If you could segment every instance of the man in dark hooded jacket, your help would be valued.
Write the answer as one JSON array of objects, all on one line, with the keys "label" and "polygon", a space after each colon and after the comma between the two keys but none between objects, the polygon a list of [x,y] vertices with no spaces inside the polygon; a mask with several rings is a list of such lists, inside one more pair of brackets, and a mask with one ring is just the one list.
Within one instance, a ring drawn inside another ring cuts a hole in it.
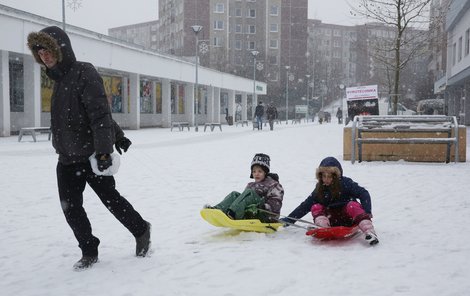
[{"label": "man in dark hooded jacket", "polygon": [[105,92],[102,79],[92,64],[76,61],[69,37],[65,32],[56,26],[50,26],[38,32],[33,32],[28,35],[28,46],[37,62],[46,67],[46,75],[55,82],[51,102],[51,116],[52,144],[59,156],[56,172],[57,176],[60,201],[64,215],[78,242],[83,256],[74,266],[75,270],[88,268],[98,261],[98,251],[99,239],[92,234],[92,229],[83,206],[83,192],[87,182],[106,207],[136,238],[136,256],[145,257],[150,247],[150,236],[151,224],[145,221],[126,199],[115,189],[115,181],[113,176],[97,176],[92,170],[89,158],[95,152],[99,171],[103,171],[112,166],[111,154],[115,145],[118,153],[123,149],[125,153],[131,144],[122,131],[112,118]]}]

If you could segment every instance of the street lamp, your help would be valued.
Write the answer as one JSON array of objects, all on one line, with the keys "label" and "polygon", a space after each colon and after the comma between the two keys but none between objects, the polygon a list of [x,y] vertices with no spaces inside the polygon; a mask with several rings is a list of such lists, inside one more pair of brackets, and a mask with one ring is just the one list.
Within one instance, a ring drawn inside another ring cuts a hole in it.
[{"label": "street lamp", "polygon": [[286,124],[288,124],[288,108],[289,90],[289,72],[290,66],[285,66],[286,70]]},{"label": "street lamp", "polygon": [[306,117],[306,121],[308,124],[309,111],[308,113],[309,109],[309,82],[310,74],[306,74],[307,82],[306,100],[307,104]]},{"label": "street lamp", "polygon": [[346,117],[344,115],[344,109],[345,111],[344,105],[344,101],[343,90],[345,89],[345,85],[344,84],[340,84],[339,87],[341,90],[341,94],[340,92],[341,98],[341,106],[342,118]]},{"label": "street lamp", "polygon": [[255,98],[256,86],[256,58],[260,51],[254,50],[250,52],[252,53],[254,59],[253,60],[253,87],[252,104],[252,114],[254,114],[254,109],[256,106]]},{"label": "street lamp", "polygon": [[195,127],[195,131],[198,132],[198,127],[197,116],[199,111],[198,110],[199,101],[198,98],[199,91],[198,90],[198,69],[199,51],[199,47],[198,45],[199,41],[198,34],[202,29],[203,27],[199,25],[193,25],[191,27],[196,37],[196,46],[195,67],[195,92],[194,96],[195,100],[195,113],[193,117],[193,126]]}]

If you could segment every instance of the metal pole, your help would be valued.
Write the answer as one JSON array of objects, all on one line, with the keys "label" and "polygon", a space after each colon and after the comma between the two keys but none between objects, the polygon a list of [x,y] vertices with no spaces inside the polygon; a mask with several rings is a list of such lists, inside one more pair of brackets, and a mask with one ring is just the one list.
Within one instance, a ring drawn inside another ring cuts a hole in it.
[{"label": "metal pole", "polygon": [[253,108],[257,107],[256,106],[255,96],[256,88],[255,83],[256,85],[256,54],[253,54],[254,59],[253,66],[253,87],[252,104],[252,117],[254,116],[254,112]]},{"label": "metal pole", "polygon": [[62,24],[63,30],[65,33],[65,28],[66,24],[65,19],[65,0],[62,0]]},{"label": "metal pole", "polygon": [[288,106],[289,92],[288,87],[289,89],[289,72],[287,68],[286,75],[286,124],[288,124]]},{"label": "metal pole", "polygon": [[199,52],[198,43],[198,34],[196,31],[196,53],[195,72],[195,114],[193,120],[194,121],[193,124],[195,127],[195,131],[198,132],[198,123],[197,119],[198,111],[198,106],[199,102],[198,97],[199,92],[198,89],[198,56]]},{"label": "metal pole", "polygon": [[309,109],[309,81],[310,75],[308,74],[306,75],[307,79],[307,96],[306,100],[307,102],[306,119],[306,123],[308,123],[309,111],[308,113]]}]

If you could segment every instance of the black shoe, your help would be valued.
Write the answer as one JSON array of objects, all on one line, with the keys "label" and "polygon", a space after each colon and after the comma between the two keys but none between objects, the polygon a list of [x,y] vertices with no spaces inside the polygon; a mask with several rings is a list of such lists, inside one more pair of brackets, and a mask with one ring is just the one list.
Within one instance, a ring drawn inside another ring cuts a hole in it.
[{"label": "black shoe", "polygon": [[78,271],[90,268],[97,262],[98,262],[98,256],[83,256],[82,258],[73,265],[73,268]]},{"label": "black shoe", "polygon": [[150,237],[151,233],[151,224],[148,222],[146,222],[147,226],[146,230],[142,236],[136,238],[136,256],[141,257],[146,257],[151,245],[151,241]]}]

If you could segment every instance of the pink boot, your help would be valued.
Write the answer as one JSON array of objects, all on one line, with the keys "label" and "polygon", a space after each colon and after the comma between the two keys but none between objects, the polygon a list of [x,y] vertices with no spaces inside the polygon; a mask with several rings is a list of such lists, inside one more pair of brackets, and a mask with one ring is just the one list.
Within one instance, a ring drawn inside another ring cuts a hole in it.
[{"label": "pink boot", "polygon": [[330,227],[330,223],[328,218],[325,216],[319,216],[314,219],[314,223],[318,226],[322,228]]},{"label": "pink boot", "polygon": [[371,221],[369,220],[362,220],[358,225],[361,230],[365,235],[365,239],[370,245],[374,245],[378,243],[379,243],[379,241],[374,229],[374,227]]}]

